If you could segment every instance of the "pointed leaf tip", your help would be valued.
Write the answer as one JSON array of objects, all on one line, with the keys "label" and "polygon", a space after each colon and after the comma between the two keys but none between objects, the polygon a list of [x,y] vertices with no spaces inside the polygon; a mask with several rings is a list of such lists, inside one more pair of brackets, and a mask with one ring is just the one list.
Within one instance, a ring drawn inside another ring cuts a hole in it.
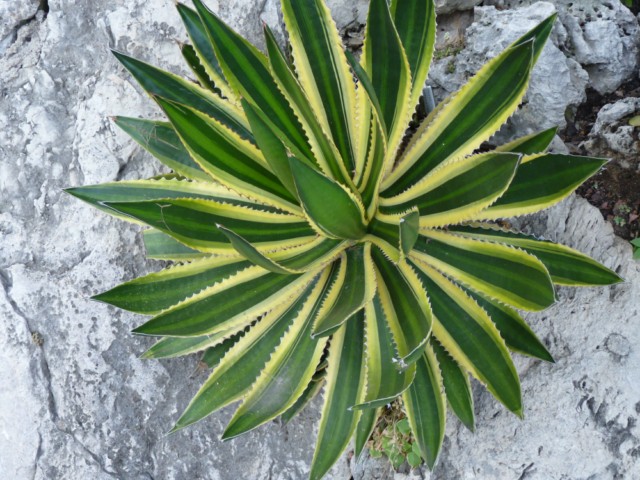
[{"label": "pointed leaf tip", "polygon": [[294,181],[301,203],[310,219],[322,231],[333,237],[358,240],[366,234],[366,228],[364,218],[364,210],[357,198],[345,187],[312,168],[296,158],[290,158],[289,161]]}]

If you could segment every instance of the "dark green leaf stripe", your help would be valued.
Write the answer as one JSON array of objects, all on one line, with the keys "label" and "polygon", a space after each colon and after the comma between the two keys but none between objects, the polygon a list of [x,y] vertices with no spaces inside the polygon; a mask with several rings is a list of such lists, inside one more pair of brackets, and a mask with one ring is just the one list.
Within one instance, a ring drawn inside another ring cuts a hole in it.
[{"label": "dark green leaf stripe", "polygon": [[403,371],[399,371],[396,365],[395,341],[387,323],[379,301],[372,301],[365,308],[366,328],[367,372],[367,389],[364,401],[354,407],[368,409],[380,407],[390,403],[409,387],[415,376],[416,372],[415,364],[411,365]]},{"label": "dark green leaf stripe", "polygon": [[402,217],[400,221],[400,247],[403,253],[406,255],[410,253],[417,241],[419,236],[419,211],[412,211]]},{"label": "dark green leaf stripe", "polygon": [[322,411],[317,443],[309,476],[310,480],[320,480],[344,451],[356,429],[360,416],[360,412],[351,408],[355,404],[360,403],[364,392],[365,374],[364,327],[364,314],[360,311],[352,320],[341,327],[331,340],[328,359],[329,364],[327,376],[327,385],[325,391],[325,401]]},{"label": "dark green leaf stripe", "polygon": [[109,304],[133,312],[145,314],[154,314],[166,309],[195,294],[249,267],[250,263],[241,258],[213,258],[196,261],[190,264],[177,266],[144,276],[122,284],[106,292],[92,297],[95,300]]},{"label": "dark green leaf stripe", "polygon": [[347,182],[350,177],[340,157],[340,153],[322,128],[307,96],[279,47],[275,38],[269,28],[265,25],[265,34],[271,71],[273,76],[297,114],[307,133],[312,150],[315,155],[309,159],[315,161],[324,173],[332,178]]},{"label": "dark green leaf stripe", "polygon": [[510,247],[457,237],[451,234],[430,231],[427,237],[421,236],[413,250],[412,256],[433,266],[464,284],[518,308],[535,311],[543,310],[556,301],[553,286],[545,267],[535,257]]},{"label": "dark green leaf stripe", "polygon": [[332,301],[324,300],[329,304],[324,304],[314,324],[313,336],[327,336],[336,330],[341,325],[352,317],[357,311],[361,310],[375,290],[372,286],[374,281],[372,267],[367,268],[367,264],[371,265],[369,250],[361,244],[347,249],[343,259],[345,272],[341,280],[332,286],[332,291],[327,295]]},{"label": "dark green leaf stripe", "polygon": [[238,134],[244,139],[251,140],[252,136],[238,110],[225,100],[214,94],[182,78],[119,52],[113,52],[118,59],[136,79],[149,95],[188,106],[201,112],[215,119]]},{"label": "dark green leaf stripe", "polygon": [[347,189],[297,159],[290,159],[291,168],[298,195],[306,213],[315,224],[330,236],[347,239],[360,239],[366,232],[364,221],[364,213],[362,207]]},{"label": "dark green leaf stripe", "polygon": [[200,16],[214,47],[216,56],[227,80],[234,89],[241,93],[244,98],[259,107],[281,131],[287,134],[293,143],[303,152],[311,156],[310,150],[305,138],[302,128],[286,100],[278,88],[268,69],[266,57],[256,48],[235,32],[215,15],[199,0],[194,0],[194,4]]},{"label": "dark green leaf stripe", "polygon": [[314,374],[327,343],[327,339],[315,340],[310,336],[314,311],[319,302],[318,297],[313,294],[306,299],[307,303],[295,321],[292,327],[285,335],[258,378],[224,431],[222,439],[231,439],[249,431],[263,424],[288,410],[303,393]]},{"label": "dark green leaf stripe", "polygon": [[197,251],[186,246],[169,236],[155,229],[151,229],[143,230],[143,240],[147,256],[150,259],[170,261],[190,261],[210,256],[209,254]]},{"label": "dark green leaf stripe", "polygon": [[403,395],[404,404],[411,429],[429,468],[433,468],[443,442],[446,416],[446,409],[442,387],[442,380],[435,355],[431,349],[430,343],[426,345],[425,352],[416,363],[416,376],[410,387]]},{"label": "dark green leaf stripe", "polygon": [[541,54],[546,42],[550,35],[558,13],[554,13],[536,26],[513,43],[513,46],[517,46],[528,43],[533,40],[534,49],[533,50],[533,63],[535,64]]},{"label": "dark green leaf stripe", "polygon": [[491,207],[487,210],[487,214],[482,218],[496,218],[496,216],[510,216],[531,213],[547,208],[565,198],[587,179],[596,173],[608,161],[604,159],[557,154],[545,154],[529,160],[525,159],[519,168],[507,192]]},{"label": "dark green leaf stripe", "polygon": [[369,8],[363,53],[363,62],[380,107],[383,123],[386,127],[392,149],[398,144],[390,139],[395,138],[399,141],[407,127],[405,123],[409,120],[407,103],[411,92],[410,68],[406,58],[404,50],[392,19],[386,0],[372,0]]},{"label": "dark green leaf stripe", "polygon": [[485,310],[500,332],[507,345],[511,350],[549,362],[554,362],[553,358],[544,345],[517,312],[509,307],[481,296],[465,289],[466,293],[471,297]]},{"label": "dark green leaf stripe", "polygon": [[[216,354],[216,367],[190,403],[171,431],[183,428],[200,420],[215,411],[235,401],[250,388],[281,341],[283,336],[291,326],[303,307],[307,295],[311,293],[313,286],[309,286],[305,294],[283,308],[279,308],[269,313],[233,344],[222,357]],[[206,355],[212,356],[208,351]]]},{"label": "dark green leaf stripe", "polygon": [[381,180],[385,172],[385,159],[387,152],[387,148],[382,128],[377,120],[373,117],[371,127],[371,136],[368,147],[369,149],[365,171],[358,186],[361,193],[361,197],[364,204],[367,208],[367,214],[369,218],[373,217],[378,207],[378,192]]},{"label": "dark green leaf stripe", "polygon": [[351,171],[355,164],[356,152],[352,140],[354,117],[355,86],[349,72],[346,59],[341,45],[337,43],[339,39],[335,25],[323,0],[282,0],[284,16],[291,38],[293,53],[299,77],[303,86],[309,95],[313,92],[312,104],[323,111],[334,141],[343,159],[347,171]]},{"label": "dark green leaf stripe", "polygon": [[477,226],[457,226],[452,228],[456,233],[472,238],[511,245],[522,249],[537,257],[545,266],[548,270],[554,283],[563,285],[574,286],[609,285],[623,281],[615,272],[605,267],[589,257],[569,247],[516,232],[508,231],[491,224],[477,224]]},{"label": "dark green leaf stripe", "polygon": [[[314,238],[317,234],[309,228],[307,223],[285,215],[260,218],[252,215],[242,217],[244,207],[233,207],[212,201],[181,199],[161,199],[152,201],[105,203],[106,206],[122,214],[132,217],[169,235],[190,247],[204,251],[226,253],[231,247],[227,238],[215,225],[223,224],[255,245],[284,242],[282,246],[292,246]],[[245,212],[251,214],[250,209]]]},{"label": "dark green leaf stripe", "polygon": [[413,86],[410,101],[411,107],[415,106],[424,86],[432,59],[435,46],[436,28],[435,4],[433,0],[392,0],[390,7],[394,22],[410,66]]},{"label": "dark green leaf stripe", "polygon": [[456,362],[436,340],[432,339],[431,344],[436,356],[442,376],[444,388],[447,400],[453,412],[470,431],[475,431],[475,422],[472,390],[467,373],[461,369]]},{"label": "dark green leaf stripe", "polygon": [[301,249],[295,252],[289,251],[286,257],[278,260],[280,264],[287,268],[294,269],[303,269],[316,262],[322,259],[335,256],[349,244],[339,240],[320,238],[307,249]]},{"label": "dark green leaf stripe", "polygon": [[556,135],[558,130],[557,126],[549,129],[520,138],[496,148],[496,151],[520,153],[526,155],[532,155],[546,152]]},{"label": "dark green leaf stripe", "polygon": [[264,166],[251,157],[225,132],[223,127],[205,116],[193,110],[178,104],[158,99],[159,103],[167,115],[173,126],[187,148],[205,171],[209,172],[215,179],[231,187],[243,187],[253,194],[256,187],[290,202],[295,202],[295,198],[282,185],[276,176]]},{"label": "dark green leaf stripe", "polygon": [[251,320],[270,308],[274,304],[283,303],[287,300],[287,296],[306,286],[313,278],[312,273],[301,276],[293,275],[281,275],[265,271],[259,267],[252,267],[227,280],[209,288],[153,318],[132,332],[138,334],[182,337],[207,335],[245,325]]},{"label": "dark green leaf stripe", "polygon": [[430,336],[432,323],[431,312],[426,294],[416,275],[415,271],[405,262],[396,265],[389,261],[379,249],[372,248],[372,257],[375,263],[378,282],[378,293],[375,301],[381,302],[382,308],[394,338],[401,360],[406,363],[411,363],[417,360],[422,352],[422,348]]},{"label": "dark green leaf stripe", "polygon": [[487,65],[488,71],[483,70],[440,111],[435,121],[439,121],[438,128],[427,129],[425,121],[424,127],[415,134],[423,137],[417,139],[413,147],[408,149],[405,156],[411,160],[398,163],[397,174],[390,177],[390,184],[384,185],[383,195],[388,198],[399,194],[416,183],[439,164],[449,158],[456,157],[458,152],[472,151],[489,135],[499,128],[507,111],[515,109],[526,89],[532,65],[533,43],[529,42],[505,51],[497,60]]},{"label": "dark green leaf stripe", "polygon": [[428,291],[434,315],[434,335],[454,358],[486,385],[489,390],[510,410],[518,415],[522,415],[522,406],[520,384],[515,368],[504,343],[486,313],[461,290],[443,276],[431,268],[418,264],[420,278]]},{"label": "dark green leaf stripe", "polygon": [[194,180],[210,181],[211,177],[201,169],[199,165],[193,161],[177,135],[169,123],[157,121],[123,117],[115,117],[114,122],[133,139],[162,163],[178,173]]},{"label": "dark green leaf stripe", "polygon": [[209,39],[205,28],[197,12],[183,4],[178,3],[177,8],[185,26],[188,34],[203,64],[206,64],[209,69],[213,71],[222,79],[224,75],[216,57],[213,47]]}]

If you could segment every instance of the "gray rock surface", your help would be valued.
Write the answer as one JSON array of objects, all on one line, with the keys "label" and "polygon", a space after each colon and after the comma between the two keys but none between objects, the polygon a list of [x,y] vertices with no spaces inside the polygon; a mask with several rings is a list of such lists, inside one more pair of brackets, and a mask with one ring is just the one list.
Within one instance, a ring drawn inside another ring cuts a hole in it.
[{"label": "gray rock surface", "polygon": [[[638,61],[638,53],[640,45],[640,29],[637,19],[621,1],[611,0],[552,0],[559,12],[560,21],[566,32],[561,41],[563,49],[572,58],[582,65],[588,71],[591,86],[602,94],[613,92],[625,81],[637,75]],[[503,7],[514,8],[532,4],[537,0],[489,0],[485,5],[493,4]]]},{"label": "gray rock surface", "polygon": [[[456,54],[457,49],[449,50],[453,54],[447,55],[447,38],[440,41],[445,44],[439,47],[441,54],[436,56],[429,79],[439,100],[456,91],[490,59],[499,54],[515,40],[549,16],[556,12],[555,6],[549,2],[538,2],[531,5],[512,10],[499,10],[492,6],[475,8],[474,21],[464,32],[461,40],[453,40],[454,44],[463,42],[465,47]],[[588,74],[573,60],[567,57],[551,40],[545,47],[535,67],[524,103],[497,136],[496,141],[503,142],[511,139],[517,134],[530,133],[555,126],[564,127],[566,123],[566,116],[586,99],[585,92],[588,81]]]},{"label": "gray rock surface", "polygon": [[623,161],[632,162],[628,165],[622,165],[628,168],[636,168],[640,165],[637,157],[640,153],[640,129],[629,125],[628,121],[631,117],[640,115],[640,98],[633,98],[629,97],[611,104],[605,105],[599,112],[595,123],[589,135],[589,139],[586,143],[586,149],[597,152],[602,155],[613,156]]},{"label": "gray rock surface", "polygon": [[[185,39],[171,0],[49,0],[49,12],[20,27],[0,56],[0,333],[0,479],[33,479],[301,479],[308,473],[318,415],[317,403],[285,428],[273,423],[233,442],[222,443],[217,439],[231,413],[228,409],[193,428],[172,436],[164,435],[205,377],[193,358],[155,363],[138,359],[149,343],[128,333],[142,319],[90,301],[89,296],[158,267],[144,261],[138,229],[101,214],[60,192],[66,186],[145,177],[158,172],[152,161],[106,119],[108,115],[158,116],[158,111],[107,51],[109,45],[178,72],[181,59],[174,39]],[[556,366],[518,360],[527,399],[527,417],[523,423],[506,414],[480,388],[477,393],[478,432],[474,437],[451,421],[442,459],[432,478],[531,479],[632,478],[640,447],[635,423],[640,409],[638,302],[639,272],[628,250],[593,209],[580,200],[570,200],[536,223],[536,230],[573,245],[614,267],[619,267],[629,283],[613,288],[575,291],[562,289],[557,307],[529,319],[559,360]],[[261,42],[260,15],[272,15],[263,0],[208,1],[210,5],[254,42]],[[346,454],[328,477],[343,480],[352,476]],[[33,1],[17,0],[10,4],[34,16]],[[2,26],[12,32],[19,23],[2,13]],[[373,465],[363,468],[356,478],[372,478]]]},{"label": "gray rock surface", "polygon": [[0,55],[8,45],[14,41],[19,28],[33,19],[38,11],[40,4],[40,0],[22,0],[18,1],[12,0],[0,0]]},{"label": "gray rock surface", "polygon": [[438,13],[450,13],[456,11],[462,11],[466,10],[471,9],[482,2],[482,0],[436,0],[436,7]]}]

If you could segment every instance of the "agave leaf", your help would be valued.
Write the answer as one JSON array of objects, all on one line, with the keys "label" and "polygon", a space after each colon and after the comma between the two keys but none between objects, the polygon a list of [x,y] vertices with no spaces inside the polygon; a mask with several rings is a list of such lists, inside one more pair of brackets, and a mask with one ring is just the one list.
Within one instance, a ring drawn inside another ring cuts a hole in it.
[{"label": "agave leaf", "polygon": [[314,241],[303,244],[301,246],[279,251],[269,256],[260,252],[244,238],[221,225],[216,226],[229,240],[235,250],[245,258],[269,271],[282,274],[301,273],[328,263],[337,257],[347,244],[338,240],[333,240],[320,237]]},{"label": "agave leaf", "polygon": [[[205,365],[209,368],[213,368],[220,364],[221,361],[229,351],[249,330],[251,325],[230,336],[220,343],[206,349],[201,358],[201,364]],[[177,337],[166,337],[169,338],[179,338]]]},{"label": "agave leaf", "polygon": [[410,99],[412,86],[410,66],[394,24],[386,0],[372,0],[370,6],[361,61],[364,69],[367,73],[379,104],[382,120],[381,124],[385,126],[388,134],[388,146],[386,162],[394,162],[395,154],[403,138],[415,104],[410,104]]},{"label": "agave leaf", "polygon": [[485,297],[465,289],[466,293],[477,302],[480,307],[484,309],[492,320],[510,350],[549,362],[554,362],[553,358],[544,345],[522,318],[515,310],[496,301]]},{"label": "agave leaf", "polygon": [[419,236],[419,212],[415,209],[404,215],[386,215],[378,213],[369,226],[369,231],[372,233],[366,237],[368,240],[379,248],[392,260],[397,263],[403,259],[413,248]]},{"label": "agave leaf", "polygon": [[209,77],[206,71],[201,63],[197,53],[193,46],[188,44],[180,44],[180,49],[184,59],[200,85],[219,95],[222,95],[220,91]]},{"label": "agave leaf", "polygon": [[442,375],[443,385],[448,403],[454,413],[471,432],[475,431],[475,422],[474,415],[473,396],[468,376],[455,361],[437,341],[432,340],[431,345],[436,355],[437,361]]},{"label": "agave leaf", "polygon": [[446,410],[444,393],[441,374],[436,357],[430,345],[428,343],[423,354],[416,363],[416,372],[415,379],[403,395],[404,405],[412,432],[417,442],[421,452],[421,456],[425,459],[429,468],[433,468],[441,448],[444,437],[445,430]]},{"label": "agave leaf", "polygon": [[101,294],[91,298],[130,311],[145,314],[155,314],[175,305],[189,297],[249,267],[251,263],[240,257],[214,257],[194,261],[188,264],[176,266],[129,281]]},{"label": "agave leaf", "polygon": [[270,29],[265,24],[265,34],[271,71],[276,82],[289,102],[305,131],[313,153],[314,158],[322,172],[330,178],[342,181],[349,185],[350,177],[342,160],[340,153],[328,134],[328,130],[324,130],[317,117],[305,92],[279,47]]},{"label": "agave leaf", "polygon": [[358,240],[363,237],[366,232],[366,226],[364,209],[358,199],[348,190],[340,184],[335,182],[293,157],[290,161],[291,169],[299,198],[304,209],[310,220],[323,232],[330,237]]},{"label": "agave leaf", "polygon": [[301,396],[292,406],[281,415],[282,422],[286,425],[288,423],[308,405],[320,392],[325,384],[325,380],[327,375],[327,370],[326,367],[321,370],[317,370]]},{"label": "agave leaf", "polygon": [[143,240],[148,259],[180,262],[191,261],[211,256],[210,255],[187,247],[170,236],[163,233],[155,229],[151,228],[143,231]]},{"label": "agave leaf", "polygon": [[178,3],[177,8],[185,26],[188,34],[193,44],[193,48],[197,55],[200,63],[214,87],[219,90],[221,94],[235,104],[239,103],[237,98],[225,79],[222,69],[219,64],[212,45],[209,39],[205,28],[197,12],[183,4]]},{"label": "agave leaf", "polygon": [[330,132],[344,163],[347,172],[351,172],[356,165],[358,138],[358,129],[356,125],[357,99],[355,84],[352,78],[337,29],[328,9],[323,0],[282,0],[281,5],[291,44],[295,67],[300,82],[309,99],[314,112],[318,115],[320,123],[326,132]]},{"label": "agave leaf", "polygon": [[434,230],[424,230],[410,257],[433,267],[476,291],[481,291],[487,295],[517,308],[533,311],[540,311],[550,306],[555,300],[553,285],[545,266],[535,257],[521,250],[512,247],[465,238],[455,234]]},{"label": "agave leaf", "polygon": [[324,299],[313,326],[313,336],[327,336],[334,332],[337,328],[352,317],[363,308],[365,304],[371,301],[376,292],[376,279],[373,263],[371,259],[371,246],[367,244],[361,244],[348,249],[342,256],[338,275]]},{"label": "agave leaf", "polygon": [[255,47],[235,32],[204,5],[201,0],[194,0],[194,4],[215,50],[215,54],[227,80],[235,92],[262,110],[279,130],[285,133],[297,147],[308,157],[312,156],[302,128],[286,100],[283,96],[270,73],[266,56]]},{"label": "agave leaf", "polygon": [[323,407],[318,434],[318,438],[311,467],[310,480],[318,480],[322,478],[339,457],[348,445],[351,438],[356,429],[360,416],[360,411],[351,409],[353,405],[359,403],[364,396],[365,384],[364,319],[364,315],[360,311],[352,320],[344,325],[333,335],[329,350],[327,376]]},{"label": "agave leaf", "polygon": [[223,342],[228,337],[234,333],[234,331],[224,331],[212,336],[177,338],[175,337],[167,337],[163,338],[157,342],[142,355],[141,358],[148,359],[173,358],[198,352],[217,345]]},{"label": "agave leaf", "polygon": [[291,329],[294,321],[302,314],[307,295],[313,295],[317,286],[309,286],[304,295],[278,306],[266,315],[232,346],[220,361],[207,380],[199,390],[176,423],[171,431],[176,431],[200,420],[215,411],[241,398],[243,394],[247,392],[260,374],[274,351],[280,343],[287,330]]},{"label": "agave leaf", "polygon": [[233,131],[243,139],[251,140],[252,136],[241,110],[228,101],[223,99],[214,93],[210,91],[171,73],[162,70],[122,53],[113,51],[116,57],[134,77],[152,98],[161,98],[196,109],[211,117]]},{"label": "agave leaf", "polygon": [[301,275],[281,275],[269,272],[257,266],[252,266],[206,289],[165,311],[133,330],[134,334],[182,337],[212,335],[222,331],[242,328],[260,315],[286,302],[292,297],[299,295],[315,277],[318,271],[311,272]]},{"label": "agave leaf", "polygon": [[387,153],[387,146],[385,136],[381,125],[374,116],[371,126],[369,149],[363,174],[358,180],[358,187],[360,191],[363,202],[367,207],[367,214],[368,218],[373,218],[377,212],[379,199],[378,194],[379,188],[384,174],[385,160]]},{"label": "agave leaf", "polygon": [[392,0],[390,8],[394,23],[403,46],[409,64],[412,81],[411,93],[408,104],[411,108],[415,108],[421,95],[427,76],[435,48],[436,30],[435,4],[433,0]]},{"label": "agave leaf", "polygon": [[346,57],[360,84],[367,94],[366,96],[369,102],[376,119],[379,123],[385,138],[388,136],[388,131],[380,102],[371,78],[367,72],[351,52],[345,50]]},{"label": "agave leaf", "polygon": [[495,151],[500,152],[507,152],[520,153],[524,155],[532,155],[546,152],[557,133],[558,129],[557,126],[543,131],[525,136],[503,145],[496,148]]},{"label": "agave leaf", "polygon": [[272,172],[261,152],[250,143],[242,139],[213,119],[193,109],[161,99],[157,99],[190,154],[204,170],[220,182],[246,196],[288,211],[298,211],[295,198],[286,189]]},{"label": "agave leaf", "polygon": [[414,363],[403,371],[399,371],[396,365],[396,358],[395,343],[379,301],[372,301],[365,306],[366,330],[367,370],[366,394],[362,402],[354,407],[361,409],[374,409],[390,403],[410,386],[416,374],[416,367]]},{"label": "agave leaf", "polygon": [[[141,222],[108,206],[110,202],[118,203],[123,202],[134,202],[169,199],[174,198],[184,198],[203,199],[248,207],[258,207],[260,206],[236,194],[225,187],[211,183],[197,182],[191,182],[173,179],[157,179],[155,180],[144,180],[124,181],[87,186],[68,188],[66,192],[105,212],[127,221]],[[277,211],[271,208],[271,212]]]},{"label": "agave leaf", "polygon": [[407,368],[407,364],[413,363],[422,353],[422,348],[428,340],[431,333],[432,315],[427,295],[416,273],[410,265],[403,261],[397,264],[390,262],[379,249],[375,248],[371,250],[376,269],[376,276],[378,280],[378,290],[374,301],[379,301],[395,342],[399,358],[396,358],[399,369]]},{"label": "agave leaf", "polygon": [[434,315],[433,327],[436,338],[461,366],[484,384],[497,399],[518,416],[522,416],[522,402],[520,385],[516,370],[503,339],[485,311],[481,308],[457,286],[430,266],[417,262],[421,280],[428,290]]},{"label": "agave leaf", "polygon": [[105,206],[122,215],[126,215],[157,229],[190,247],[200,251],[217,254],[228,254],[234,251],[226,236],[214,225],[224,224],[259,248],[272,249],[291,247],[313,240],[317,235],[300,217],[279,213],[275,213],[214,201],[198,199],[175,199],[169,198],[149,201],[125,202],[105,202]]},{"label": "agave leaf", "polygon": [[452,228],[456,233],[465,237],[505,244],[520,248],[535,256],[545,265],[554,283],[569,286],[583,286],[610,285],[623,281],[616,273],[587,256],[569,247],[502,228],[494,224],[475,223],[467,226],[459,226]]},{"label": "agave leaf", "polygon": [[355,457],[358,462],[365,447],[371,436],[376,425],[376,422],[381,412],[381,408],[377,409],[373,408],[361,410],[361,416],[356,429],[355,436]]},{"label": "agave leaf", "polygon": [[174,171],[192,180],[211,181],[211,177],[201,169],[199,165],[193,161],[177,135],[169,123],[125,117],[114,117],[114,122],[133,139],[156,158]]},{"label": "agave leaf", "polygon": [[285,188],[296,198],[297,194],[289,163],[289,157],[287,149],[283,143],[260,111],[249,103],[243,100],[242,105],[256,139],[257,144],[264,156],[271,170],[277,177]]},{"label": "agave leaf", "polygon": [[575,189],[599,170],[608,160],[595,158],[556,154],[541,154],[524,158],[508,190],[498,201],[484,212],[477,214],[475,219],[494,219],[504,217],[513,217],[537,212],[550,207],[569,196]]},{"label": "agave leaf", "polygon": [[[222,437],[224,440],[236,437],[261,425],[287,411],[303,393],[314,374],[328,339],[314,340],[311,335],[312,320],[320,300],[317,295],[312,294],[307,300],[303,309],[294,320],[292,326],[283,337],[281,343],[271,356],[264,369],[251,388],[229,423]],[[322,288],[313,290],[319,292]]]},{"label": "agave leaf", "polygon": [[520,155],[512,153],[496,153],[492,152],[448,161],[432,171],[421,181],[396,197],[380,200],[380,211],[384,213],[398,213],[417,206],[420,213],[420,226],[424,228],[459,223],[481,212],[503,195],[510,187],[520,161]]},{"label": "agave leaf", "polygon": [[519,105],[526,91],[532,66],[533,41],[517,46],[511,47],[488,63],[458,92],[439,109],[436,109],[417,131],[395,169],[382,184],[383,196],[387,198],[398,195],[413,185],[441,163],[450,158],[460,158],[471,153],[503,124]]}]

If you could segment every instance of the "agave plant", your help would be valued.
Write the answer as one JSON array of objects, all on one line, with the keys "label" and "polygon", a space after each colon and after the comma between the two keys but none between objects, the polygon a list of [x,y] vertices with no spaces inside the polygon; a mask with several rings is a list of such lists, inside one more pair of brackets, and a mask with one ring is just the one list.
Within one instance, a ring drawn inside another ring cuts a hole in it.
[{"label": "agave plant", "polygon": [[511,412],[522,416],[521,389],[509,350],[552,362],[552,357],[517,312],[543,310],[555,302],[554,285],[609,285],[621,280],[615,273],[573,249],[511,230],[500,219],[537,212],[561,201],[604,164],[605,160],[546,153],[556,130],[546,130],[481,153],[477,150],[514,113],[525,93],[531,72],[553,27],[554,17],[548,18],[488,63],[463,88],[432,111],[413,134],[406,134],[427,77],[436,39],[434,0],[371,0],[363,51],[359,61],[344,51],[335,25],[323,0],[281,0],[292,54],[284,53],[265,25],[266,55],[237,34],[199,0],[194,0],[195,10],[179,3],[178,7],[191,41],[180,48],[198,84],[116,52],[120,61],[164,111],[169,122],[117,117],[116,123],[175,173],[146,180],[120,182],[69,189],[71,194],[114,216],[148,226],[143,234],[149,258],[172,261],[172,266],[113,288],[93,298],[152,318],[132,332],[160,338],[143,356],[162,359],[204,350],[203,361],[213,370],[172,430],[181,429],[232,403],[240,403],[222,437],[230,440],[279,416],[288,421],[322,390],[323,406],[310,478],[323,477],[355,435],[356,454],[360,455],[384,405],[401,396],[408,421],[423,458],[433,467],[443,440],[446,402],[468,428],[475,428],[469,374],[480,382]]}]

